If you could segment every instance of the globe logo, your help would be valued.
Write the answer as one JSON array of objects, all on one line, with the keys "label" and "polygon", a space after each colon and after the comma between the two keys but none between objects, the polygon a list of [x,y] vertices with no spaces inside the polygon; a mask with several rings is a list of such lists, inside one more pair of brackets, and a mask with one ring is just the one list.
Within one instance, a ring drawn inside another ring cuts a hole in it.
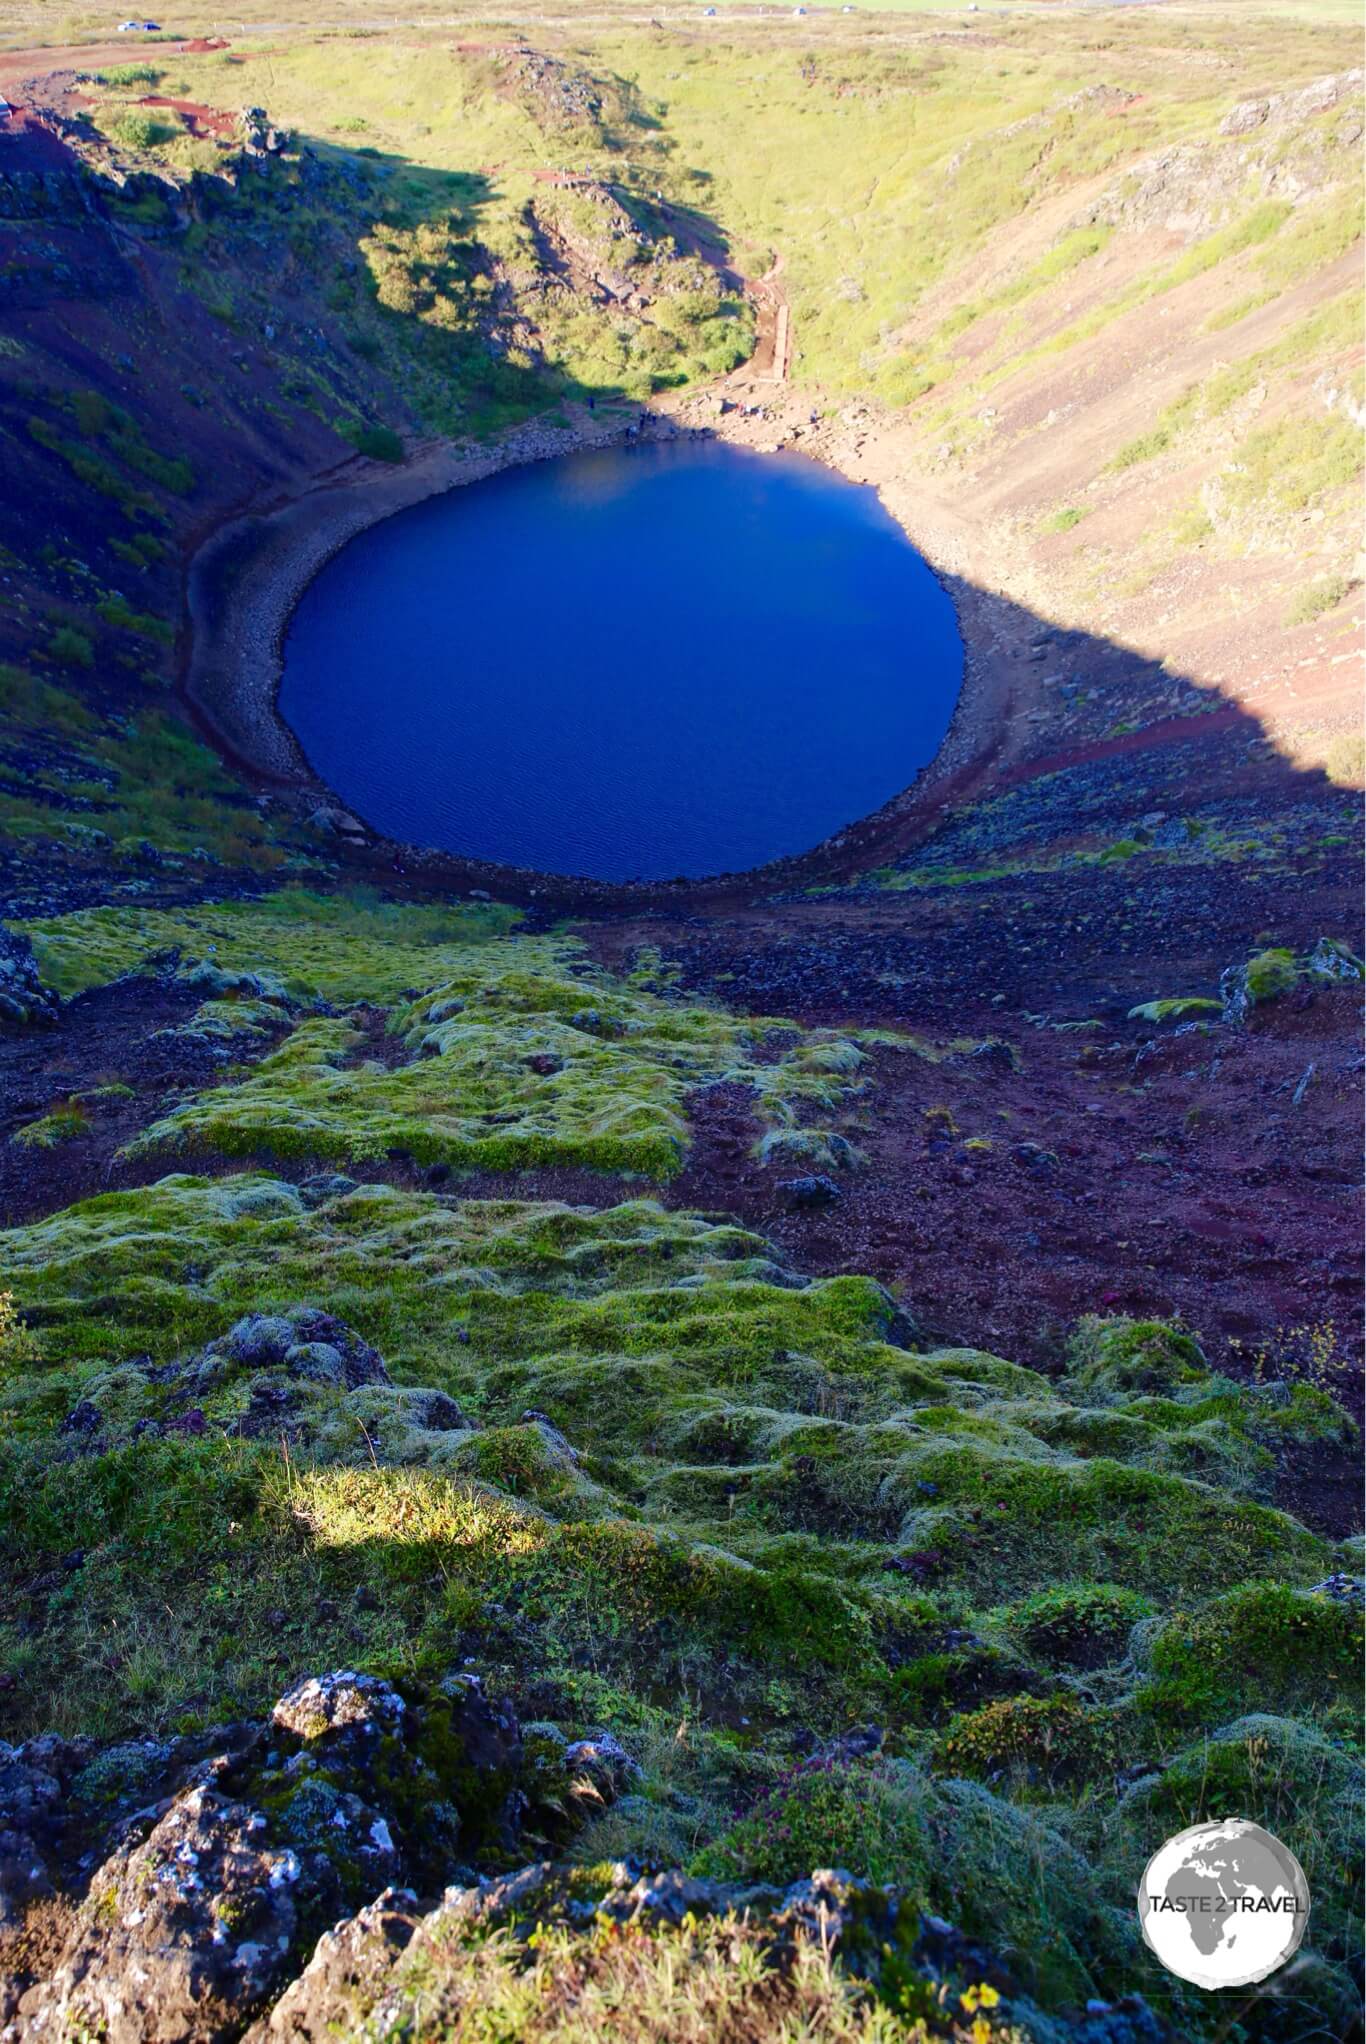
[{"label": "globe logo", "polygon": [[1307,1883],[1296,1857],[1270,1833],[1246,1819],[1193,1826],[1166,1842],[1149,1861],[1138,1890],[1137,1904],[1142,1936],[1164,1966],[1179,1977],[1207,1990],[1258,1983],[1284,1964],[1296,1950],[1304,1933],[1310,1905]]}]

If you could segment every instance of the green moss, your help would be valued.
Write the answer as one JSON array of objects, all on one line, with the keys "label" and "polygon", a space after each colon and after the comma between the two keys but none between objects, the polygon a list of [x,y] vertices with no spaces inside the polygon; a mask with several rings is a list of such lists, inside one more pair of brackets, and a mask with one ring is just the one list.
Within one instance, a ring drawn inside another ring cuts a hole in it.
[{"label": "green moss", "polygon": [[1361,1873],[1363,1852],[1359,1759],[1315,1730],[1267,1712],[1244,1716],[1180,1750],[1124,1798],[1108,1838],[1117,1876],[1144,1859],[1174,1833],[1199,1823],[1224,1820],[1232,1813],[1263,1825],[1289,1846],[1303,1866],[1315,1904],[1311,1945],[1330,1960],[1354,1969],[1360,1964],[1362,1945]]},{"label": "green moss", "polygon": [[754,1811],[695,1859],[691,1872],[704,1878],[782,1884],[801,1878],[813,1865],[826,1863],[844,1868],[881,1883],[894,1883],[910,1902],[924,1899],[928,1837],[923,1798],[907,1791],[911,1787],[879,1765],[835,1764],[800,1768],[761,1799]]},{"label": "green moss", "polygon": [[1254,1004],[1260,1004],[1291,990],[1298,980],[1298,970],[1293,952],[1284,948],[1269,948],[1258,953],[1248,961],[1245,971],[1245,983],[1248,996]]},{"label": "green moss", "polygon": [[[939,1724],[988,1700],[1029,1690],[1034,1679],[1033,1672],[1015,1656],[995,1646],[976,1644],[958,1649],[919,1652],[895,1672],[891,1685],[892,1710],[897,1717],[913,1725]],[[898,1627],[905,1624],[903,1613],[898,1613]],[[935,1627],[935,1634],[943,1635],[942,1623]],[[899,1633],[899,1651],[904,1651],[904,1643]]]},{"label": "green moss", "polygon": [[1093,1706],[1069,1696],[1040,1698],[1027,1696],[996,1700],[974,1712],[954,1718],[935,1746],[934,1765],[941,1773],[990,1780],[1003,1776],[1016,1778],[1022,1786],[1055,1790],[1064,1785],[1113,1775],[1123,1759],[1134,1757],[1133,1728],[1121,1711]]},{"label": "green moss", "polygon": [[1223,1003],[1211,997],[1184,996],[1160,998],[1137,1006],[1129,1011],[1128,1019],[1157,1023],[1186,1020],[1204,1013],[1219,1013]]},{"label": "green moss", "polygon": [[12,1145],[38,1149],[51,1149],[66,1141],[82,1136],[89,1132],[90,1123],[84,1108],[77,1102],[71,1101],[36,1120],[18,1127],[9,1138]]},{"label": "green moss", "polygon": [[781,1882],[801,1877],[824,1846],[838,1864],[889,1882],[974,1935],[987,1933],[1004,1960],[1029,1987],[1049,2000],[1099,1995],[1120,1976],[1133,1939],[1124,1915],[1101,1900],[1101,1884],[1082,1856],[1036,1816],[968,1781],[935,1782],[904,1762],[823,1763],[798,1771],[779,1784],[693,1864],[693,1871],[706,1877]]},{"label": "green moss", "polygon": [[[440,979],[388,1015],[388,1035],[406,1056],[381,1062],[368,1055],[364,1034],[344,1018],[309,1019],[250,1073],[198,1096],[135,1138],[129,1156],[189,1151],[316,1158],[354,1164],[402,1153],[425,1165],[497,1169],[565,1164],[666,1179],[681,1167],[687,1133],[684,1103],[691,1088],[723,1080],[752,1086],[760,1118],[775,1124],[760,1147],[790,1145],[793,1154],[850,1161],[851,1145],[834,1131],[795,1125],[799,1115],[831,1109],[860,1087],[863,1053],[846,1039],[785,1030],[779,1058],[762,1054],[771,1025],[659,997],[587,968],[577,947],[563,940],[511,937],[501,942],[436,947],[423,964]],[[263,954],[270,959],[270,910],[266,908]],[[40,932],[37,945],[46,958],[51,940]]]},{"label": "green moss", "polygon": [[1080,1323],[1069,1352],[1070,1378],[1080,1389],[1101,1399],[1150,1392],[1169,1392],[1183,1387],[1207,1385],[1210,1375],[1195,1340],[1188,1334],[1162,1323],[1088,1318]]},{"label": "green moss", "polygon": [[507,930],[519,919],[516,911],[491,904],[449,908],[387,903],[374,892],[322,894],[291,888],[257,900],[231,900],[175,910],[97,908],[24,924],[45,981],[70,996],[139,968],[158,955],[175,949],[185,963],[208,960],[226,968],[271,971],[296,995],[342,1002],[391,1000],[415,984],[431,986],[444,977],[454,953],[464,963],[470,947]]},{"label": "green moss", "polygon": [[1359,1722],[1359,1680],[1363,1650],[1363,1626],[1361,1613],[1327,1597],[1272,1582],[1247,1585],[1196,1609],[1171,1613],[1155,1634],[1148,1654],[1149,1675],[1137,1698],[1142,1708],[1166,1724],[1214,1726],[1253,1707],[1303,1719],[1328,1718],[1354,1736]]}]

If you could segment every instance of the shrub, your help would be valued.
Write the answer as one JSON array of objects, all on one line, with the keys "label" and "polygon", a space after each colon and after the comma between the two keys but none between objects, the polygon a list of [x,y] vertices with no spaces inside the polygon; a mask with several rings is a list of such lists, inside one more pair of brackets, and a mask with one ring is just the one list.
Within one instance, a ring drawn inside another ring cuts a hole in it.
[{"label": "shrub", "polygon": [[1284,622],[1288,628],[1315,620],[1340,604],[1356,586],[1349,578],[1338,575],[1309,585],[1300,591],[1286,611]]},{"label": "shrub", "polygon": [[20,1316],[11,1291],[0,1292],[0,1372],[18,1368],[41,1360],[41,1347],[39,1341]]},{"label": "shrub", "polygon": [[143,109],[134,107],[124,112],[113,122],[111,131],[116,139],[130,149],[149,150],[163,145],[176,137],[181,131],[179,123],[153,114]]},{"label": "shrub", "polygon": [[63,667],[89,669],[94,664],[94,652],[92,642],[86,635],[71,627],[61,626],[54,631],[48,643],[47,654],[52,661]]},{"label": "shrub", "polygon": [[148,64],[129,64],[114,67],[96,74],[102,84],[118,87],[129,87],[137,85],[156,86],[162,75],[161,68]]},{"label": "shrub", "polygon": [[1132,1758],[1131,1728],[1127,1717],[1115,1710],[1088,1706],[1070,1695],[1046,1698],[1018,1697],[991,1702],[978,1711],[955,1718],[934,1749],[934,1766],[942,1773],[985,1779],[1007,1774],[1018,1774],[1031,1784],[1050,1787],[1114,1770],[1124,1758]]},{"label": "shrub", "polygon": [[342,434],[364,457],[395,464],[403,461],[405,452],[402,440],[397,433],[387,426],[370,424],[356,421],[347,421],[339,428]]},{"label": "shrub", "polygon": [[1139,1592],[1114,1585],[1079,1584],[1053,1587],[1039,1591],[1012,1607],[1005,1618],[1009,1629],[1032,1652],[1046,1660],[1080,1668],[1098,1667],[1121,1657],[1136,1622],[1151,1614],[1152,1606]]}]

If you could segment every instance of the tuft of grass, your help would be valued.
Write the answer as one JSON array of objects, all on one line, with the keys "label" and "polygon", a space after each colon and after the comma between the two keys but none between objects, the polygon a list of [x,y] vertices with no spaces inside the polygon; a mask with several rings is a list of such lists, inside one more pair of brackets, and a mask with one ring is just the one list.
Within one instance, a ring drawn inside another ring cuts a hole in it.
[{"label": "tuft of grass", "polygon": [[1351,594],[1356,585],[1347,576],[1334,575],[1308,585],[1301,590],[1286,609],[1284,621],[1288,629],[1313,621],[1337,607]]}]

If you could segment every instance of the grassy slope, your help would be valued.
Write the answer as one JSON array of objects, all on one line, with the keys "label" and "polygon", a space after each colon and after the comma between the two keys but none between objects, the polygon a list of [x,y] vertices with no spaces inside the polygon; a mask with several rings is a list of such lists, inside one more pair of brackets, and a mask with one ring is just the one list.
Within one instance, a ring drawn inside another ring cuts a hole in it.
[{"label": "grassy slope", "polygon": [[[1003,1952],[1051,2005],[1155,1983],[1134,1946],[1133,1871],[1159,1838],[1207,1813],[1258,1816],[1301,1852],[1316,1896],[1306,2021],[1342,2022],[1342,1966],[1353,1963],[1352,1617],[1311,1590],[1342,1557],[1264,1501],[1270,1449],[1341,1428],[1336,1408],[1303,1387],[1240,1388],[1209,1377],[1184,1337],[1161,1327],[1088,1326],[1048,1378],[973,1350],[916,1352],[879,1289],[856,1274],[806,1286],[740,1228],[637,1199],[593,1209],[358,1186],[311,1207],[285,1178],[257,1169],[113,1194],[0,1237],[0,1265],[23,1319],[2,1322],[5,1709],[11,1726],[127,1735],[262,1709],[304,1663],[437,1673],[470,1654],[532,1714],[615,1726],[646,1762],[641,1794],[583,1838],[585,1859],[630,1851],[719,1873],[785,1878],[829,1859],[899,1882]],[[615,84],[608,127],[569,138],[490,90],[485,59],[384,41],[262,44],[251,95],[336,147],[380,149],[391,217],[352,244],[395,302],[375,304],[300,256],[299,299],[328,288],[409,392],[408,427],[451,394],[412,335],[473,289],[466,271],[405,306],[401,291],[470,232],[516,270],[533,172],[572,157],[716,219],[751,272],[781,250],[806,374],[837,396],[879,394],[971,477],[1002,391],[1069,374],[1126,328],[1211,296],[1217,354],[1134,420],[1115,405],[1074,496],[1045,471],[1017,518],[1055,521],[1082,599],[1109,556],[1084,554],[1111,500],[1169,474],[1176,518],[1190,460],[1227,472],[1206,539],[1282,546],[1286,517],[1320,509],[1334,534],[1350,479],[1335,444],[1286,445],[1282,419],[1343,353],[1353,216],[1330,189],[1291,216],[1240,185],[1179,247],[1124,224],[1074,222],[1143,151],[1205,137],[1236,99],[1337,67],[1345,39],[1255,22],[1203,63],[1209,16],[1104,22],[1010,17],[937,42],[890,21],[846,45],[825,21],[777,38],[756,24],[683,43],[611,22],[581,60]],[[558,939],[518,936],[501,910],[424,911],[290,893],[252,902],[46,915],[31,930],[45,974],[66,993],[103,984],[169,946],[226,974],[209,1021],[258,1023],[263,1001],[294,1028],[284,1048],[176,1101],[139,1142],[291,1167],[408,1153],[437,1164],[589,1164],[666,1180],[688,1140],[690,1088],[725,1079],[752,1089],[797,1164],[835,1165],[853,1134],[858,1042],[747,1022],[594,973]],[[44,770],[7,796],[17,830],[66,859],[92,827],[91,884],[203,892],[219,868],[322,871],[316,846],[246,806],[136,677],[170,670],[133,562],[97,579],[72,541],[25,622],[31,658],[5,675],[7,711]],[[290,1453],[241,1429],[252,1385],[231,1371],[198,1394],[202,1435],[145,1367],[187,1357],[243,1313],[307,1301],[345,1317],[385,1353],[396,1388],[302,1393]],[[145,489],[160,512],[129,531],[185,530],[170,435],[86,418],[121,496]],[[252,330],[275,282],[268,265],[188,266],[225,332]],[[118,500],[72,468],[55,356],[32,406],[88,524]],[[874,1719],[888,1731],[882,1756],[802,1774],[802,1739]],[[163,84],[230,106],[241,82],[214,60],[178,58]],[[600,325],[559,334],[576,376],[617,381]],[[66,1461],[62,1420],[84,1398],[103,1415],[97,1453]],[[1122,120],[1082,93],[1101,62],[1141,100]],[[429,1429],[421,1392],[454,1395],[480,1431]],[[1277,502],[1288,467],[1316,488],[1295,507]],[[546,1412],[576,1451],[570,1462],[528,1412]],[[1274,390],[1269,422],[1242,414],[1262,383]],[[1195,2002],[1174,2014],[1196,2036],[1210,2011]],[[384,407],[357,383],[351,417]]]},{"label": "grassy slope", "polygon": [[[1105,17],[962,16],[950,33],[896,20],[718,21],[674,37],[602,29],[554,44],[564,62],[618,85],[595,129],[566,134],[518,96],[490,90],[493,56],[434,44],[415,50],[335,38],[316,46],[259,45],[260,72],[291,114],[336,139],[359,133],[400,162],[408,209],[443,203],[433,173],[477,160],[496,166],[477,202],[481,231],[513,257],[531,169],[573,161],[702,213],[752,275],[779,255],[796,338],[795,371],[832,401],[873,397],[891,407],[913,475],[972,516],[1058,610],[1188,660],[1200,678],[1237,687],[1203,632],[1212,603],[1235,608],[1264,636],[1302,627],[1300,645],[1327,658],[1350,647],[1356,586],[1361,222],[1353,98],[1336,113],[1295,110],[1294,93],[1356,62],[1355,44],[1327,21],[1242,20],[1235,46],[1217,13],[1163,14],[1161,35],[1139,11]],[[1223,136],[1219,124],[1237,103],[1279,93],[1267,126]],[[186,84],[211,96],[218,58],[181,65]],[[592,375],[630,372],[596,351]]]}]

